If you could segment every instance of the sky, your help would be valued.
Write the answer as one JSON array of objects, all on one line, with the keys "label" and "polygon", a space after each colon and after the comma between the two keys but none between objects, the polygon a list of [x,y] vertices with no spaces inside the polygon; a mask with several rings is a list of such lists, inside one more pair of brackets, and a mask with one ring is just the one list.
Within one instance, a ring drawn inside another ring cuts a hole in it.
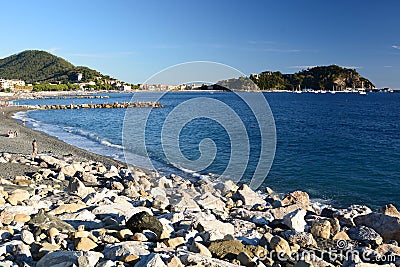
[{"label": "sky", "polygon": [[337,0],[333,1],[315,0],[271,1],[267,0],[247,1],[204,0],[200,1],[110,0],[15,0],[11,1],[3,0],[1,4],[0,22],[0,58],[31,49],[45,50],[63,58],[76,65],[84,65],[121,80],[132,83],[142,83],[157,72],[176,64],[193,61],[211,61],[228,65],[248,75],[268,70],[292,73],[308,67],[335,64],[356,69],[363,76],[369,79],[378,87],[400,88],[400,0],[377,1],[365,0]]}]

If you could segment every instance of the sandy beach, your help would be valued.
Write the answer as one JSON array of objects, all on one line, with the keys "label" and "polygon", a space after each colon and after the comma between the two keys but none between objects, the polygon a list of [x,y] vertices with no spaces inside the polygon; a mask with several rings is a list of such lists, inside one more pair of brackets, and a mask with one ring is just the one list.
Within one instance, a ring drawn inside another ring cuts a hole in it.
[{"label": "sandy beach", "polygon": [[[67,157],[72,157],[76,160],[87,160],[100,161],[107,165],[113,165],[117,166],[123,164],[123,163],[104,156],[95,154],[68,144],[44,133],[33,130],[23,125],[21,121],[18,121],[12,118],[12,115],[18,112],[27,110],[27,108],[10,106],[8,107],[3,107],[0,111],[0,153],[20,154],[27,155],[32,154],[32,141],[36,139],[38,147],[38,153],[52,155],[60,158]],[[12,178],[17,175],[32,171],[32,166],[0,164],[0,177],[7,178]],[[8,138],[5,132],[9,130],[16,131],[19,133],[17,138]]]}]

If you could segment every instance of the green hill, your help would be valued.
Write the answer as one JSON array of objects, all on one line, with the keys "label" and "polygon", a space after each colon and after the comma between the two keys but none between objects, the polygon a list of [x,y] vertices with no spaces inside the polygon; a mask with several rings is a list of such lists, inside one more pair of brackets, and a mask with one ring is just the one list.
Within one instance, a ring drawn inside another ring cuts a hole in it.
[{"label": "green hill", "polygon": [[28,83],[41,82],[60,82],[65,83],[72,82],[76,82],[77,78],[77,73],[82,73],[83,75],[82,82],[86,82],[92,80],[96,77],[100,77],[104,78],[104,76],[98,72],[89,68],[80,66],[75,66],[69,62],[61,58],[44,51],[34,50],[27,50],[0,60],[0,78],[11,79],[16,79],[23,80]]},{"label": "green hill", "polygon": [[373,83],[359,74],[355,69],[344,68],[336,65],[332,65],[328,66],[318,66],[292,74],[283,74],[280,72],[273,72],[267,71],[257,75],[251,75],[250,77],[258,86],[262,90],[284,89],[289,90],[297,90],[306,88],[310,88],[316,90],[341,90],[347,88],[362,88],[371,89],[375,87]]}]

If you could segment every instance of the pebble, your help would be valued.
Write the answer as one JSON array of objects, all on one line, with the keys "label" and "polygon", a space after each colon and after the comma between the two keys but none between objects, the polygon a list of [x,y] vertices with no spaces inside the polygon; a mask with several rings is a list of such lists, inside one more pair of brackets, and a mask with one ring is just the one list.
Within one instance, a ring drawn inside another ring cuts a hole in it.
[{"label": "pebble", "polygon": [[[100,267],[129,266],[159,266],[178,267],[187,265],[220,267],[247,266],[302,266],[328,266],[348,264],[352,266],[368,266],[360,259],[340,259],[336,261],[315,257],[300,259],[290,258],[291,253],[312,249],[318,253],[327,248],[335,249],[339,242],[345,241],[356,249],[369,255],[400,255],[400,214],[395,206],[389,204],[374,212],[366,206],[354,205],[344,209],[322,208],[311,202],[307,193],[302,191],[291,192],[281,198],[269,188],[264,189],[268,197],[260,195],[245,184],[239,187],[231,181],[218,182],[214,185],[207,180],[190,181],[176,175],[167,177],[156,174],[148,174],[136,168],[131,170],[122,166],[106,166],[102,163],[90,161],[76,162],[43,155],[34,159],[37,170],[32,176],[21,175],[13,182],[0,178],[0,266],[16,266],[23,263],[37,267],[60,266],[96,266]],[[9,154],[0,158],[15,164],[31,164],[30,156]],[[284,260],[274,256],[269,252],[282,253]]]}]

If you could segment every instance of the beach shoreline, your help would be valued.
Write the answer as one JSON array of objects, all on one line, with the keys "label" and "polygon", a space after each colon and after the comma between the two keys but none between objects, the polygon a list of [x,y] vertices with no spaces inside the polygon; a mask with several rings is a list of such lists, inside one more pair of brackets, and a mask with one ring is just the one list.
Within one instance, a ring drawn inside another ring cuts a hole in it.
[{"label": "beach shoreline", "polygon": [[[0,152],[4,153],[15,154],[28,155],[32,154],[32,142],[34,139],[37,141],[38,153],[52,155],[59,158],[67,157],[71,157],[75,160],[87,160],[103,162],[107,166],[113,165],[116,166],[125,166],[126,164],[120,161],[82,149],[62,141],[54,137],[42,132],[34,130],[22,124],[23,123],[13,118],[14,113],[30,111],[31,109],[25,107],[11,106],[0,108]],[[8,163],[0,164],[0,177],[7,178],[12,178],[18,175],[22,175],[21,171],[25,172],[31,169],[28,167],[22,169],[24,170],[18,169],[14,164],[11,168]],[[6,132],[10,130],[18,132],[18,137],[10,138],[6,136]]]}]

